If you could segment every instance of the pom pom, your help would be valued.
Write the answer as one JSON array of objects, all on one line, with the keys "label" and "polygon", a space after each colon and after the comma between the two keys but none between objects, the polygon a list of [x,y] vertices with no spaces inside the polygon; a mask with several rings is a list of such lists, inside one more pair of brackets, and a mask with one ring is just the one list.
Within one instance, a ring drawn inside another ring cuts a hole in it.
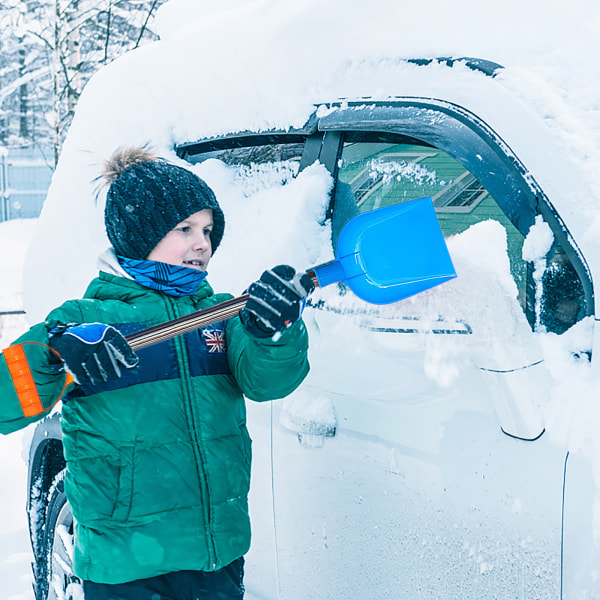
[{"label": "pom pom", "polygon": [[104,164],[99,179],[103,181],[105,185],[109,186],[126,170],[134,165],[149,162],[154,162],[158,160],[157,156],[146,147],[127,147],[123,148],[118,148]]}]

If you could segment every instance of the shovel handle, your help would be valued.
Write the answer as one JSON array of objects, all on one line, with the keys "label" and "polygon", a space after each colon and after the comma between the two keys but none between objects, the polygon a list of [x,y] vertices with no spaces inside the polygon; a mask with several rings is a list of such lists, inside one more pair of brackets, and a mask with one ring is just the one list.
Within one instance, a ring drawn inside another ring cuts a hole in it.
[{"label": "shovel handle", "polygon": [[245,294],[218,304],[151,327],[126,336],[127,341],[131,348],[135,350],[146,347],[211,324],[222,320],[229,319],[237,315],[247,302],[249,295]]},{"label": "shovel handle", "polygon": [[[207,326],[213,323],[235,317],[246,304],[249,298],[248,294],[242,295],[218,304],[148,328],[126,336],[125,338],[129,345],[134,351]],[[314,271],[309,269],[306,273],[318,288],[319,283]],[[67,385],[74,382],[72,376],[67,372]]]},{"label": "shovel handle", "polygon": [[[209,325],[213,323],[235,317],[246,304],[249,298],[248,293],[218,304],[151,327],[126,336],[126,340],[133,350],[137,350]],[[306,272],[316,286],[320,285],[313,270]]]},{"label": "shovel handle", "polygon": [[[238,297],[199,311],[194,312],[179,318],[136,332],[125,337],[129,345],[134,351],[166,340],[224,319],[232,318],[244,307],[248,299],[248,293]],[[67,372],[66,386],[74,382],[73,377]]]},{"label": "shovel handle", "polygon": [[[225,319],[235,317],[245,305],[248,299],[248,293],[238,297],[199,311],[194,312],[184,316],[140,331],[126,336],[125,337],[129,345],[134,351],[166,340]],[[67,385],[74,382],[73,378],[67,371]]]}]

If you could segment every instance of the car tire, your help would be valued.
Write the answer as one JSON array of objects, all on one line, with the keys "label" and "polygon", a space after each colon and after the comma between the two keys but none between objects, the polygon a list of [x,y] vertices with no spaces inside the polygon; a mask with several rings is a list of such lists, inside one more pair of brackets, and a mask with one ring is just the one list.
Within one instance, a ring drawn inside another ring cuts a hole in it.
[{"label": "car tire", "polygon": [[81,581],[74,575],[73,560],[74,520],[64,490],[65,469],[56,476],[48,495],[45,524],[41,551],[38,562],[36,588],[36,600],[75,600],[83,598],[83,591]]}]

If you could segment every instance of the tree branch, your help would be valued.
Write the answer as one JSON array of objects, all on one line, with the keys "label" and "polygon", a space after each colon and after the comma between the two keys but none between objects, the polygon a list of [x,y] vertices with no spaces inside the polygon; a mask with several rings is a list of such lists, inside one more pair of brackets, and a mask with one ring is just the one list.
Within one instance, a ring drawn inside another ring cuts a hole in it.
[{"label": "tree branch", "polygon": [[138,48],[139,45],[144,34],[151,16],[158,1],[159,0],[154,0],[146,16],[146,18],[142,26],[137,40],[133,48]]}]

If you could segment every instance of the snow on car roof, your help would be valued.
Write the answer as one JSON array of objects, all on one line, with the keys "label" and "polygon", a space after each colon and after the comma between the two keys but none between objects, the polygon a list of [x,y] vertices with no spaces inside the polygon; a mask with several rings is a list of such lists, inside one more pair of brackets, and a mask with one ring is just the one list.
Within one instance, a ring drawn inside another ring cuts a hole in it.
[{"label": "snow on car roof", "polygon": [[[596,181],[590,174],[600,154],[591,137],[600,128],[592,100],[591,63],[580,59],[589,48],[586,41],[598,26],[598,18],[576,19],[578,2],[565,14],[552,9],[541,13],[514,0],[499,7],[486,7],[484,16],[476,0],[400,5],[392,0],[376,0],[367,7],[357,0],[302,1],[291,4],[268,0],[220,2],[217,6],[195,0],[173,0],[162,6],[156,21],[162,39],[127,54],[98,72],[84,90],[62,152],[26,264],[24,300],[32,320],[40,320],[48,309],[68,297],[79,296],[96,271],[95,258],[107,246],[102,217],[102,195],[96,203],[95,180],[103,160],[118,146],[148,143],[159,153],[176,162],[175,145],[237,131],[264,131],[302,127],[316,108],[339,98],[376,100],[419,95],[448,100],[473,110],[499,133],[526,164],[554,202],[565,201],[560,213],[574,231],[596,228],[596,202],[588,187]],[[505,65],[493,79],[459,61],[451,68],[435,60],[425,68],[405,59],[476,55]],[[271,225],[263,219],[264,236]],[[593,246],[596,235],[585,238]],[[510,45],[504,32],[511,30]],[[536,36],[528,35],[535,26]]]}]

